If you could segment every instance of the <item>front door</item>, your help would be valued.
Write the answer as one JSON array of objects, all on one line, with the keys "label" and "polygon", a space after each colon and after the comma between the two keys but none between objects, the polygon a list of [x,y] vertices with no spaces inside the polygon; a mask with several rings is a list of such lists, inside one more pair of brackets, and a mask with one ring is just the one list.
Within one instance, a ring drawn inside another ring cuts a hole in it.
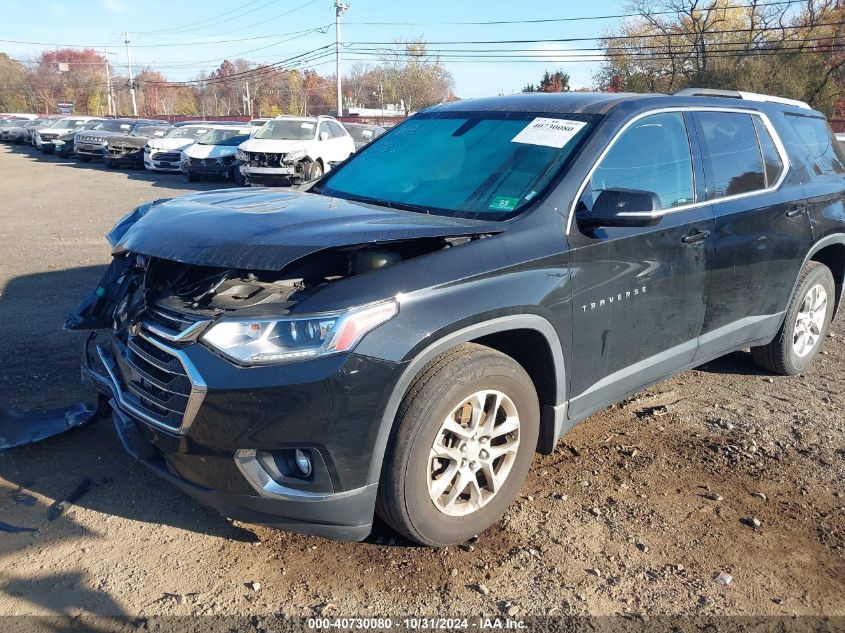
[{"label": "front door", "polygon": [[573,289],[573,358],[571,366],[569,417],[581,418],[629,392],[665,376],[690,363],[695,355],[707,305],[709,265],[714,252],[712,207],[696,203],[702,194],[700,166],[693,161],[690,121],[682,112],[661,112],[637,119],[618,137],[594,171],[578,203],[580,211],[588,214],[599,194],[604,190],[633,189],[658,195],[657,223],[647,227],[608,227],[589,229],[574,222],[570,234],[570,253]]}]

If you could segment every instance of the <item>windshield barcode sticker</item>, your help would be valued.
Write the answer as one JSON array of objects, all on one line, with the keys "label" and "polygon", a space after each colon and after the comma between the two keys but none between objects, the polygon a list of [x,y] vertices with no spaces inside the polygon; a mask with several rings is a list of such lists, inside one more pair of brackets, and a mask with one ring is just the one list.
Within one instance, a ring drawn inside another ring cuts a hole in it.
[{"label": "windshield barcode sticker", "polygon": [[585,122],[562,119],[542,118],[538,117],[533,120],[510,141],[512,142],[562,148],[574,138],[583,127],[588,124]]}]

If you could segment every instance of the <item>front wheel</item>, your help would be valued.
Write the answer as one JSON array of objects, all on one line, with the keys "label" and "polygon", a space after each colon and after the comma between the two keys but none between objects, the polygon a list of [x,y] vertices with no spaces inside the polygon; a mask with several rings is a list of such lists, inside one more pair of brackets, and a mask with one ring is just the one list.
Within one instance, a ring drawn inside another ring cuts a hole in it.
[{"label": "front wheel", "polygon": [[322,163],[319,161],[314,161],[309,168],[309,173],[308,180],[311,181],[319,180],[323,176],[324,172]]},{"label": "front wheel", "polygon": [[425,545],[442,546],[461,542],[482,531],[498,520],[516,496],[527,474],[536,448],[539,429],[539,403],[533,383],[523,368],[511,358],[495,350],[476,344],[463,344],[438,356],[425,367],[410,386],[399,408],[392,437],[386,453],[378,492],[377,513],[394,529],[410,539]]},{"label": "front wheel", "polygon": [[767,345],[750,348],[752,357],[756,364],[769,371],[784,375],[795,375],[806,371],[820,350],[833,316],[835,301],[835,284],[833,276],[829,268],[821,263],[811,261],[801,271],[782,326],[774,340]]},{"label": "front wheel", "polygon": [[91,157],[83,154],[84,155],[78,155],[78,159],[83,163],[87,163],[91,161]]},{"label": "front wheel", "polygon": [[182,180],[187,183],[192,182],[196,180],[196,177],[194,173],[186,170],[187,171],[182,171]]},{"label": "front wheel", "polygon": [[120,165],[115,161],[109,158],[105,158],[105,165],[110,169],[118,169]]}]

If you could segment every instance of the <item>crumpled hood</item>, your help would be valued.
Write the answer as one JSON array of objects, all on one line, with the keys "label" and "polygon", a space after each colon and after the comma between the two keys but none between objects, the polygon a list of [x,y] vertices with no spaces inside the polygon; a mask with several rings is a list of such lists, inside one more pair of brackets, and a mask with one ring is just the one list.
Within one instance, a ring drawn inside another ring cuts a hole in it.
[{"label": "crumpled hood", "polygon": [[242,143],[239,147],[242,151],[251,152],[276,153],[289,153],[296,150],[308,148],[311,141],[305,140],[256,139],[258,138],[253,138]]},{"label": "crumpled hood", "polygon": [[210,145],[201,145],[196,143],[182,150],[187,157],[200,159],[211,158],[219,158],[223,156],[231,156],[237,154],[238,146]]},{"label": "crumpled hood", "polygon": [[129,135],[118,134],[108,137],[107,141],[110,146],[124,146],[136,148],[141,148],[147,145],[150,140],[149,138]]},{"label": "crumpled hood", "polygon": [[195,265],[263,270],[278,270],[307,255],[329,248],[420,238],[451,237],[498,233],[506,229],[505,223],[429,215],[393,209],[302,192],[255,189],[228,189],[201,193],[143,205],[120,221],[108,236],[116,253],[127,251]]}]

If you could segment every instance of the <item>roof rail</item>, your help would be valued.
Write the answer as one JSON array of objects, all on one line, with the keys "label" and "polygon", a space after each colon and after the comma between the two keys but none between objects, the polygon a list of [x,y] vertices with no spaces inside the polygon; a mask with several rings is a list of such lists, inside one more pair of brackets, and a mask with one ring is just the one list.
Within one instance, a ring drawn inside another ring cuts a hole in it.
[{"label": "roof rail", "polygon": [[776,103],[798,107],[804,109],[812,109],[808,103],[798,100],[750,92],[731,90],[726,90],[703,88],[686,88],[673,93],[674,95],[689,96],[703,96],[729,98],[740,99],[752,101]]}]

